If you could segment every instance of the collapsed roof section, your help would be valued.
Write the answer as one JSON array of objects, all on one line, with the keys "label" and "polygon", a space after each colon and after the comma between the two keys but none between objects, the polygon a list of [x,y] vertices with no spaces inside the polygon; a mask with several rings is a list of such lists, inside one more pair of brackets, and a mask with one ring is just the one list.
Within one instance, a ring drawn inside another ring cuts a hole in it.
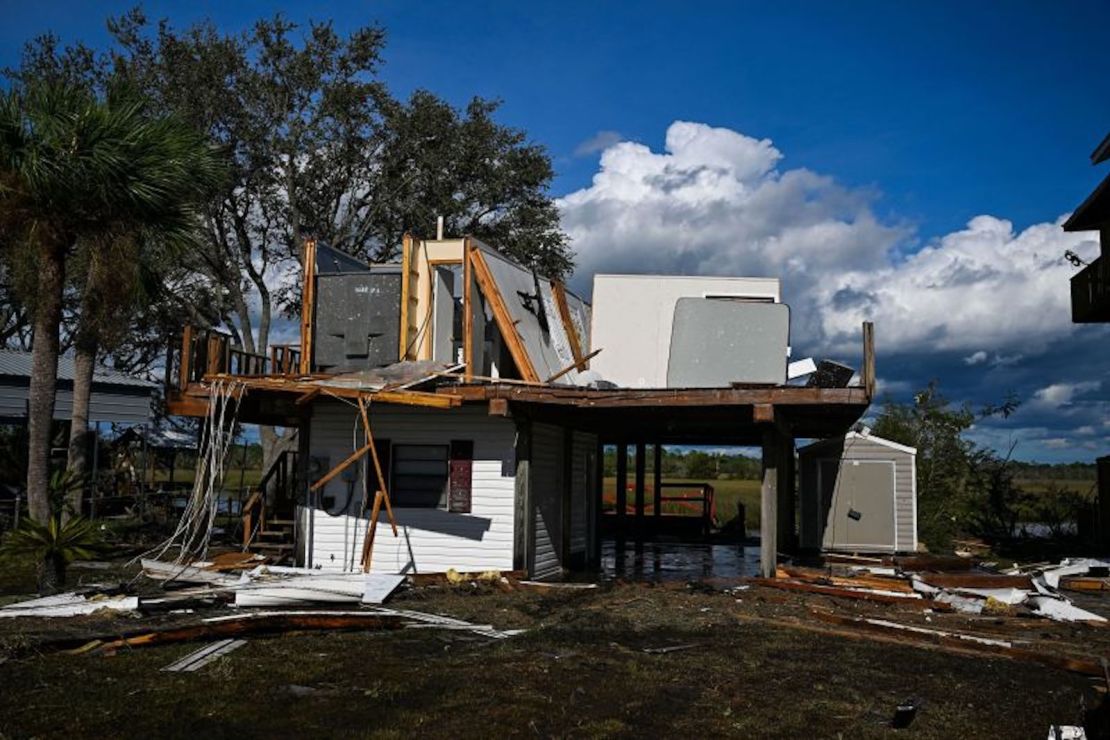
[{"label": "collapsed roof section", "polygon": [[578,385],[589,357],[590,306],[559,282],[520,265],[473,237],[438,240],[405,239],[402,255],[401,306],[399,353],[401,361],[437,361],[462,365],[467,378],[519,379],[527,382]]}]

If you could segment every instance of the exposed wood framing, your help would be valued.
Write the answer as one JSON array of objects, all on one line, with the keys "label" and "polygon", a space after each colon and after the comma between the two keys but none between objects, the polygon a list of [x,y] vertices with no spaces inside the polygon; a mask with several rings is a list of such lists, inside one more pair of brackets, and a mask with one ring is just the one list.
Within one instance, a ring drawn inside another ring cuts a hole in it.
[{"label": "exposed wood framing", "polygon": [[412,251],[413,239],[412,235],[406,232],[403,236],[402,243],[402,266],[399,347],[399,361],[410,359],[409,344],[410,318],[409,314],[412,289],[410,284],[415,274],[412,265]]},{"label": "exposed wood framing", "polygon": [[178,369],[178,387],[181,391],[187,388],[190,380],[189,375],[193,359],[191,355],[193,344],[193,338],[194,330],[191,325],[186,325],[183,330],[183,334],[180,363]]},{"label": "exposed wood framing", "polygon": [[479,248],[469,244],[468,249],[473,272],[481,290],[489,303],[499,330],[523,379],[537,384],[540,380],[502,296]]},{"label": "exposed wood framing", "polygon": [[464,334],[463,341],[464,360],[465,366],[464,375],[469,381],[476,373],[473,342],[473,302],[474,298],[471,287],[472,279],[472,267],[470,253],[470,247],[471,241],[470,237],[465,237],[463,243],[463,330]]},{"label": "exposed wood framing", "polygon": [[441,408],[455,407],[461,404],[462,398],[448,393],[432,393],[409,390],[390,390],[370,391],[363,389],[323,385],[319,383],[293,380],[287,378],[277,377],[246,378],[220,374],[205,376],[205,382],[216,380],[235,380],[248,391],[265,391],[295,393],[302,395],[318,390],[322,394],[355,400],[361,397],[372,397],[375,401],[384,403]]},{"label": "exposed wood framing", "polygon": [[582,346],[582,338],[578,337],[577,330],[570,313],[566,297],[565,287],[561,281],[552,281],[552,290],[554,299],[568,338],[576,366],[593,357],[583,357]]},{"label": "exposed wood framing", "polygon": [[306,374],[312,371],[315,294],[316,254],[316,243],[315,239],[310,238],[305,240],[304,249],[302,299],[302,312],[300,333],[301,341],[300,372]]},{"label": "exposed wood framing", "polygon": [[373,443],[370,442],[354,452],[309,487],[309,492],[315,492],[319,490],[336,477],[345,469],[359,460],[373,448]]},{"label": "exposed wood framing", "polygon": [[588,361],[601,352],[601,348],[597,348],[586,356],[577,359],[573,362],[545,380],[544,384],[550,384],[572,371],[582,369],[587,365]]}]

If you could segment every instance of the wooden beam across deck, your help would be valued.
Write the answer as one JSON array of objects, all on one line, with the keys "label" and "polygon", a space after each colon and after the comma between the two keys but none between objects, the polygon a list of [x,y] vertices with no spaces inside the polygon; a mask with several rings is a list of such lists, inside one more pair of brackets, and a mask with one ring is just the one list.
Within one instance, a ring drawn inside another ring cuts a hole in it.
[{"label": "wooden beam across deck", "polygon": [[[408,390],[374,390],[323,384],[315,382],[300,381],[281,377],[261,377],[245,378],[240,376],[218,375],[211,375],[204,378],[205,382],[218,380],[233,381],[240,384],[249,392],[268,392],[297,394],[299,396],[318,391],[322,395],[327,395],[354,400],[371,397],[377,402],[401,405],[421,406],[437,408],[448,408],[460,406],[463,399],[453,394],[436,393]],[[193,385],[187,395],[202,398],[207,398],[207,389],[203,386]]]},{"label": "wooden beam across deck", "polygon": [[[649,389],[594,389],[494,384],[484,385],[466,385],[444,386],[437,391],[460,397],[467,402],[500,398],[519,402],[599,408],[665,406],[717,406],[726,405],[743,406],[806,405],[869,405],[869,399],[864,388],[857,387],[829,389],[794,386],[781,386],[761,388]],[[771,410],[762,408],[760,413],[769,414]]]}]

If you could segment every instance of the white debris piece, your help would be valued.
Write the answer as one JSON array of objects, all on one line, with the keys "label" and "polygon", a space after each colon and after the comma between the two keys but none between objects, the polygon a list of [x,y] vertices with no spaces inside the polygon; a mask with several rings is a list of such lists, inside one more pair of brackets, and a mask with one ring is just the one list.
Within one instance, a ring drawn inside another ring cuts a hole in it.
[{"label": "white debris piece", "polygon": [[1078,608],[1065,599],[1046,596],[1034,596],[1029,598],[1029,604],[1033,607],[1036,614],[1060,621],[1107,622],[1106,618],[1092,612]]},{"label": "white debris piece", "polygon": [[1059,588],[1059,582],[1062,577],[1073,575],[1086,575],[1091,567],[1110,568],[1110,561],[1080,558],[1078,559],[1065,559],[1057,566],[1043,570],[1042,575],[1046,584],[1053,589]]},{"label": "white debris piece", "polygon": [[380,604],[404,581],[404,576],[388,574],[338,573],[299,568],[261,566],[243,575],[242,581],[234,587],[236,607],[292,606],[301,603],[355,603]]},{"label": "white debris piece", "polygon": [[66,593],[53,596],[39,598],[17,603],[0,608],[0,617],[65,617],[90,614],[103,609],[115,611],[132,611],[137,609],[139,604],[138,598],[133,596],[87,596],[75,593]]},{"label": "white debris piece", "polygon": [[1084,728],[1080,726],[1056,725],[1050,727],[1047,740],[1087,740],[1087,736]]}]

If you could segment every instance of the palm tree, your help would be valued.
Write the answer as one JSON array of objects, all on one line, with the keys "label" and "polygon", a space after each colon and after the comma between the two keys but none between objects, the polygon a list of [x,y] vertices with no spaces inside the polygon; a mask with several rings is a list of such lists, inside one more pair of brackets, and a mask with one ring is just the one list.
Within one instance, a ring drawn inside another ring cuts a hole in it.
[{"label": "palm tree", "polygon": [[195,210],[221,175],[221,159],[202,136],[174,118],[149,116],[140,101],[120,95],[101,96],[69,83],[31,83],[0,96],[0,243],[9,259],[33,265],[34,279],[30,296],[34,330],[28,425],[28,500],[31,518],[46,523],[52,514],[48,495],[50,430],[56,392],[58,348],[68,261],[79,243],[94,244],[106,235],[135,230],[150,230],[171,241],[187,241],[199,226]]}]

